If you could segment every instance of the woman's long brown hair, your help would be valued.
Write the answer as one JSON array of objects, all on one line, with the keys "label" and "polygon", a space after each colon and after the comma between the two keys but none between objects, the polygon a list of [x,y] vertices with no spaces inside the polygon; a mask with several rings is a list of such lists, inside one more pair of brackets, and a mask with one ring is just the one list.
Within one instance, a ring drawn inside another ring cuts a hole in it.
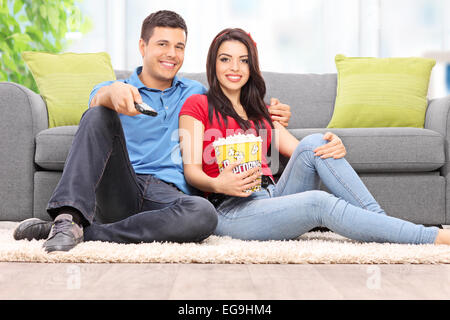
[{"label": "woman's long brown hair", "polygon": [[[244,30],[237,28],[222,30],[215,38],[209,48],[207,59],[207,77],[209,85],[209,89],[206,94],[208,99],[208,111],[209,121],[212,122],[214,112],[221,126],[222,124],[220,120],[222,118],[226,127],[228,122],[227,117],[234,118],[241,128],[247,130],[251,128],[251,122],[252,120],[258,133],[261,128],[267,128],[263,120],[266,120],[273,129],[273,124],[264,99],[266,92],[266,86],[259,67],[258,55],[256,45],[251,37]],[[229,99],[225,95],[222,90],[216,74],[216,65],[218,50],[221,44],[226,41],[238,41],[242,43],[247,47],[248,53],[248,61],[250,74],[249,79],[245,85],[241,88],[240,101],[247,114],[248,120],[244,120],[238,115]]]}]

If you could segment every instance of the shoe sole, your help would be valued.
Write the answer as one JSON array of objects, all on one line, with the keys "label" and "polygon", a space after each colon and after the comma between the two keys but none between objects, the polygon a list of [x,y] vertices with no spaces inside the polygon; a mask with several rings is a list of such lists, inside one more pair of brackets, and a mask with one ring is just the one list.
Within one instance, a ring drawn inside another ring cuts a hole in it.
[{"label": "shoe sole", "polygon": [[44,247],[44,249],[47,253],[60,252],[65,252],[69,251],[75,247],[80,243],[84,241],[80,240],[76,242],[75,245],[57,245]]},{"label": "shoe sole", "polygon": [[51,222],[42,220],[37,218],[30,218],[21,222],[21,224],[23,224],[27,222],[36,221],[36,223],[35,224],[31,224],[24,228],[19,230],[20,224],[14,231],[13,236],[15,240],[28,240],[30,241],[34,239],[35,240],[39,240],[46,239],[48,235],[44,237],[34,237],[30,236],[30,235],[26,236],[26,232],[31,228],[33,228],[40,225],[45,225],[50,224],[49,231],[50,233],[51,223]]},{"label": "shoe sole", "polygon": [[75,247],[77,245],[73,246],[72,245],[68,246],[58,246],[46,247],[44,248],[47,253],[65,252],[69,251]]}]

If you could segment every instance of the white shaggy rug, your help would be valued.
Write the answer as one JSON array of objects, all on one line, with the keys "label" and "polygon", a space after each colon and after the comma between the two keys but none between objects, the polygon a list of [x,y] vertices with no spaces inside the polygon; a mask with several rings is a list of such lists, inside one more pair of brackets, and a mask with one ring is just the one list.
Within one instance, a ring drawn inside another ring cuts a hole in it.
[{"label": "white shaggy rug", "polygon": [[450,246],[442,245],[416,245],[361,243],[347,239],[331,232],[310,232],[295,240],[285,241],[245,241],[222,237],[212,236],[200,243],[188,243],[184,244],[168,243],[122,244],[99,242],[83,242],[70,251],[48,254],[41,248],[44,240],[38,241],[15,241],[12,236],[14,229],[18,223],[10,222],[0,222],[0,262],[84,263],[177,263],[252,264],[446,264],[450,263]]}]

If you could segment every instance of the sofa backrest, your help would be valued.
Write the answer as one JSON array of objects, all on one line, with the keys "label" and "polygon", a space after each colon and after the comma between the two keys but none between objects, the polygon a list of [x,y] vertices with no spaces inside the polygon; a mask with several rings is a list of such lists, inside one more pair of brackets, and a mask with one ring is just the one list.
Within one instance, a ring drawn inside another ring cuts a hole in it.
[{"label": "sofa backrest", "polygon": [[[304,74],[263,72],[263,76],[266,82],[267,91],[265,99],[268,104],[271,98],[277,98],[283,103],[290,105],[292,114],[288,128],[325,128],[331,119],[333,112],[336,96],[337,74]],[[178,75],[184,77],[198,81],[207,87],[208,85],[205,73],[181,73]],[[118,79],[128,78],[132,72],[128,71],[116,71],[116,75]]]}]

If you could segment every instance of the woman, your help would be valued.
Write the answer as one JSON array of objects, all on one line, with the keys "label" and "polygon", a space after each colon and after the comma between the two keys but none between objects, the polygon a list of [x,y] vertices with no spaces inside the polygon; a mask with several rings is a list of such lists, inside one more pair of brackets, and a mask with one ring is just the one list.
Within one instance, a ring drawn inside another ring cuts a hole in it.
[{"label": "woman", "polygon": [[[240,29],[226,29],[217,35],[210,46],[207,62],[207,75],[210,88],[206,95],[195,95],[186,100],[180,114],[180,138],[186,179],[193,186],[205,192],[216,206],[219,218],[215,234],[247,240],[272,240],[293,239],[316,227],[322,226],[351,239],[368,242],[384,242],[418,244],[450,244],[450,230],[441,230],[436,227],[427,227],[392,217],[387,216],[344,157],[346,151],[339,138],[331,133],[310,135],[299,141],[277,122],[270,119],[268,109],[263,100],[266,88],[260,71],[256,46],[249,34]],[[236,175],[232,170],[238,163],[228,166],[221,173],[214,159],[213,140],[238,133],[254,133],[261,136],[266,146],[270,145],[273,135],[277,134],[279,142],[276,146],[281,154],[291,158],[278,182],[274,184],[264,153],[262,164],[263,181],[267,184],[261,191],[251,193],[245,192],[256,185],[262,171],[258,167]],[[318,190],[319,177],[333,194]],[[328,156],[322,155],[325,148]]]}]

